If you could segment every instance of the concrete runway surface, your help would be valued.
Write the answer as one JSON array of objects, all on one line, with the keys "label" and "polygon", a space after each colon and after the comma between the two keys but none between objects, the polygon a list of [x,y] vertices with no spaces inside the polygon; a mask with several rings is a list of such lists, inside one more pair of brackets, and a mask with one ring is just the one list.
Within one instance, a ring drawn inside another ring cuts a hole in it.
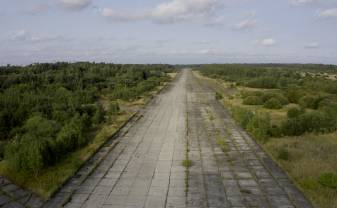
[{"label": "concrete runway surface", "polygon": [[[116,138],[117,144],[112,142],[104,149],[97,153],[103,155],[101,162],[92,169],[89,176],[80,182],[76,176],[67,183],[44,207],[57,207],[61,206],[75,208],[94,208],[98,207],[111,208],[150,208],[173,207],[182,208],[189,207],[194,208],[247,207],[271,207],[276,208],[311,207],[310,203],[304,198],[302,194],[291,182],[286,175],[266,154],[245,131],[236,125],[226,110],[215,98],[215,94],[206,84],[201,82],[194,77],[190,69],[184,69],[172,83],[158,95],[154,99],[150,104],[145,107],[136,120],[127,125],[120,136]],[[226,149],[222,148],[219,144],[219,138],[224,138]],[[191,162],[191,166],[186,165],[187,157]]]}]

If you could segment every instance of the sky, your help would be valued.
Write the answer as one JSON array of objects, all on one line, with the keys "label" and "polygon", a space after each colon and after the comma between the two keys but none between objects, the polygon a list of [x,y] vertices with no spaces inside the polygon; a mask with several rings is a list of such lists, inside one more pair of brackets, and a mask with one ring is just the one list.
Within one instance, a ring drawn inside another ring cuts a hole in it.
[{"label": "sky", "polygon": [[181,64],[224,63],[312,63],[337,64],[337,0],[23,0],[0,0],[0,65],[10,64],[23,65],[39,62],[75,61],[87,61],[121,63],[158,63]]}]

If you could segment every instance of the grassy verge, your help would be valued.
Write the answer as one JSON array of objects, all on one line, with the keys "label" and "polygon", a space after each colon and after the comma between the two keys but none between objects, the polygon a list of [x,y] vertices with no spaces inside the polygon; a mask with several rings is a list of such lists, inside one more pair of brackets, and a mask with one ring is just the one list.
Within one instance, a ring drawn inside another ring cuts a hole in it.
[{"label": "grassy verge", "polygon": [[[292,137],[269,138],[262,142],[257,140],[264,149],[286,172],[295,183],[313,203],[319,207],[328,208],[337,207],[337,153],[337,132],[326,134],[307,134],[300,136]],[[272,91],[274,90],[256,89],[245,87],[233,87],[233,83],[223,81],[202,76],[198,72],[194,72],[195,76],[211,87],[222,96],[219,100],[230,110],[233,106],[243,108],[256,113],[264,113],[269,115],[272,124],[278,124],[287,118],[287,112],[289,108],[296,106],[295,104],[288,104],[279,109],[270,110],[265,108],[261,105],[244,105],[241,96],[241,91]],[[219,139],[220,147],[223,141]]]},{"label": "grassy verge", "polygon": [[[0,175],[9,179],[18,185],[33,192],[46,199],[50,197],[63,183],[76,173],[83,163],[89,159],[122,125],[140,108],[145,105],[150,98],[161,90],[166,85],[163,85],[156,88],[156,90],[150,92],[145,96],[133,101],[119,101],[121,112],[117,115],[109,119],[95,130],[91,132],[89,136],[93,138],[89,144],[71,153],[59,162],[53,166],[45,169],[38,175],[34,176],[21,173],[15,172],[8,168],[6,161],[0,161]],[[175,77],[176,73],[169,73],[172,79]],[[102,98],[102,102],[108,102],[107,98]]]}]

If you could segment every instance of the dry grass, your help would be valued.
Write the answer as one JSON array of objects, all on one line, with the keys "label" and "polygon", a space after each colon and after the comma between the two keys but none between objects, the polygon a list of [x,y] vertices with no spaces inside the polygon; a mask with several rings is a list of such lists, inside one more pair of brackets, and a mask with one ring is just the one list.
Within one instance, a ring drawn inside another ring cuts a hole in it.
[{"label": "dry grass", "polygon": [[[327,208],[337,207],[337,190],[324,186],[319,183],[319,177],[324,173],[333,172],[337,172],[337,133],[330,134],[318,135],[313,134],[309,134],[298,137],[287,137],[276,139],[272,139],[263,145],[264,149],[271,155],[298,185],[311,200],[320,207]],[[277,157],[277,155],[282,149],[286,149],[289,153],[289,160],[282,160]]]},{"label": "dry grass", "polygon": [[171,79],[174,79],[178,73],[174,72],[172,73],[167,73],[169,77],[170,76]]}]

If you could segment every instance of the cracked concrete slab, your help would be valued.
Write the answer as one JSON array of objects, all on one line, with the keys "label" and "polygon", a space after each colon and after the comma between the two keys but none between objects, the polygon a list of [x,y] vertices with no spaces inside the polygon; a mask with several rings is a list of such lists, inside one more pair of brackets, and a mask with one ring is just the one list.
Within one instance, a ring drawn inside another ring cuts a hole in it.
[{"label": "cracked concrete slab", "polygon": [[[187,99],[188,125],[189,134],[188,139],[188,144],[191,150],[188,155],[192,159],[192,163],[197,165],[197,168],[190,170],[189,179],[189,190],[194,190],[188,192],[187,207],[194,207],[309,207],[313,207],[291,182],[283,171],[273,162],[253,139],[233,121],[226,109],[215,99],[214,93],[206,84],[201,82],[188,71],[187,86]],[[219,148],[219,140],[224,147]],[[195,203],[199,200],[204,203]],[[296,196],[291,192],[297,192]]]}]

